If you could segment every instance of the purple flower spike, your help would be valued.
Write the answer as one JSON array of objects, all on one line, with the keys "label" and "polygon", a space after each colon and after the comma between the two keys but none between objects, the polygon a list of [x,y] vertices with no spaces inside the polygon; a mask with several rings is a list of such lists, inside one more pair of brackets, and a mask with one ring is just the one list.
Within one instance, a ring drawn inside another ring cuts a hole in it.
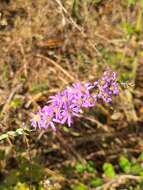
[{"label": "purple flower spike", "polygon": [[35,114],[31,120],[31,125],[36,128],[42,128],[46,129],[50,127],[51,127],[53,131],[57,131],[56,130],[55,124],[58,123],[63,125],[66,124],[70,127],[72,126],[73,120],[74,117],[78,117],[79,113],[81,113],[83,108],[87,108],[94,107],[99,99],[106,103],[108,103],[112,101],[112,96],[114,95],[118,95],[119,93],[119,89],[117,81],[117,77],[115,72],[113,72],[108,68],[103,74],[103,76],[98,80],[92,83],[89,82],[85,83],[77,82],[66,88],[63,91],[59,92],[53,96],[50,96],[49,100],[47,105],[46,105]]}]

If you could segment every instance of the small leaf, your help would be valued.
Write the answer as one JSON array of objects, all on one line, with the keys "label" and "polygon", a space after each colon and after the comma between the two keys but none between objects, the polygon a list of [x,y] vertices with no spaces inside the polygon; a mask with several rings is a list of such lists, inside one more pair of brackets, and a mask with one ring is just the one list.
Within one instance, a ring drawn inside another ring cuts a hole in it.
[{"label": "small leaf", "polygon": [[132,165],[131,168],[131,173],[136,175],[140,174],[141,171],[142,173],[143,169],[140,164],[136,163]]},{"label": "small leaf", "polygon": [[131,23],[127,22],[125,23],[123,23],[122,26],[127,35],[130,35],[134,33],[134,28]]},{"label": "small leaf", "polygon": [[139,174],[139,175],[143,177],[143,172],[142,170]]},{"label": "small leaf", "polygon": [[96,171],[95,167],[94,169],[94,164],[92,160],[89,160],[86,166],[86,171],[90,173],[95,173]]},{"label": "small leaf", "polygon": [[85,170],[86,169],[84,165],[78,162],[75,167],[76,171],[79,173],[83,173]]},{"label": "small leaf", "polygon": [[23,102],[24,101],[20,98],[17,98],[13,99],[10,103],[10,108],[11,106],[14,110],[15,109],[21,106]]},{"label": "small leaf", "polygon": [[116,177],[114,176],[116,175],[113,165],[110,163],[104,163],[103,168],[103,170],[106,176],[110,178]]},{"label": "small leaf", "polygon": [[91,160],[89,160],[87,161],[88,165],[89,165],[93,167],[94,167],[94,162]]},{"label": "small leaf", "polygon": [[122,155],[119,160],[119,164],[121,168],[125,173],[129,173],[131,169],[131,164],[129,160],[128,161],[128,157],[127,159],[124,155]]},{"label": "small leaf", "polygon": [[91,188],[92,187],[97,187],[103,185],[103,181],[102,178],[97,178],[99,177],[96,178],[92,178],[90,181]]},{"label": "small leaf", "polygon": [[96,172],[95,168],[92,167],[88,165],[86,169],[88,171],[86,172],[92,173],[96,173]]}]

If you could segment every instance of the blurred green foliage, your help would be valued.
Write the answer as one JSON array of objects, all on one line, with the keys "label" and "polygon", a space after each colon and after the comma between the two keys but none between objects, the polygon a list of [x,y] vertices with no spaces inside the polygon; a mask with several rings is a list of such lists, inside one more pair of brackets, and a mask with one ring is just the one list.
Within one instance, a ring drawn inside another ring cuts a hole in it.
[{"label": "blurred green foliage", "polygon": [[31,93],[36,94],[42,92],[46,90],[48,90],[48,86],[46,81],[45,83],[43,82],[38,84],[38,83],[33,82],[30,87],[30,89],[29,89]]},{"label": "blurred green foliage", "polygon": [[139,156],[139,160],[142,161],[143,161],[143,151]]},{"label": "blurred green foliage", "polygon": [[103,179],[98,177],[93,177],[95,178],[90,179],[90,186],[93,187],[97,187],[103,185]]},{"label": "blurred green foliage", "polygon": [[85,165],[84,165],[79,162],[78,162],[75,167],[76,171],[79,173],[83,173],[86,169]]},{"label": "blurred green foliage", "polygon": [[23,100],[20,98],[14,98],[10,103],[10,107],[14,109],[16,109],[22,105],[23,104]]},{"label": "blurred green foliage", "polygon": [[128,0],[128,4],[131,5],[135,5],[135,4],[137,0]]},{"label": "blurred green foliage", "polygon": [[[4,180],[0,185],[0,190],[12,190],[10,189],[18,190],[16,189],[25,190],[31,190],[31,186],[29,189],[29,182],[37,184],[37,188],[39,186],[42,190],[42,187],[40,187],[40,180],[41,182],[44,176],[44,170],[43,166],[37,163],[32,162],[32,164],[27,158],[20,156],[17,159],[17,167],[18,168],[9,170],[9,171]],[[33,185],[32,189],[35,190],[35,188]]]},{"label": "blurred green foliage", "polygon": [[104,163],[103,168],[104,173],[107,177],[112,178],[114,178],[116,175],[114,167],[111,163]]},{"label": "blurred green foliage", "polygon": [[95,170],[94,164],[90,159],[85,166],[84,164],[83,164],[79,162],[76,163],[75,168],[78,173],[82,173],[86,172],[91,173],[96,173],[96,168]]},{"label": "blurred green foliage", "polygon": [[127,157],[126,157],[123,155],[122,155],[119,160],[119,165],[121,168],[123,172],[128,173],[131,171],[131,164]]},{"label": "blurred green foliage", "polygon": [[88,187],[82,183],[79,183],[71,185],[72,190],[88,190]]},{"label": "blurred green foliage", "polygon": [[[94,163],[92,160],[88,160],[86,165],[81,163],[82,162],[78,162],[73,166],[69,165],[71,164],[66,165],[65,169],[64,170],[64,175],[67,175],[69,179],[73,178],[74,179],[78,179],[70,185],[71,190],[88,190],[88,187],[95,188],[103,185],[104,183],[104,177],[110,178],[112,179],[122,173],[140,176],[143,176],[143,169],[142,165],[143,157],[143,153],[141,153],[136,159],[132,157],[129,159],[127,155],[122,154],[119,158],[119,160],[116,166],[117,170],[117,172],[115,172],[115,167],[112,163],[106,162],[103,165],[103,173],[102,178],[99,174],[98,169],[95,168]],[[43,166],[39,164],[34,162],[30,163],[30,162],[27,158],[19,156],[17,159],[18,164],[18,168],[16,169],[11,169],[7,175],[4,181],[0,185],[0,190],[18,190],[16,189],[25,190],[44,190],[44,187],[43,187],[41,182],[44,177],[44,170]],[[133,188],[139,190],[141,190],[142,182],[142,181],[135,186],[130,185],[128,186],[128,190],[132,189]],[[29,183],[31,180],[32,184],[36,184],[36,186],[34,185],[30,187],[29,188]],[[3,158],[3,152],[1,152],[1,158]]]}]

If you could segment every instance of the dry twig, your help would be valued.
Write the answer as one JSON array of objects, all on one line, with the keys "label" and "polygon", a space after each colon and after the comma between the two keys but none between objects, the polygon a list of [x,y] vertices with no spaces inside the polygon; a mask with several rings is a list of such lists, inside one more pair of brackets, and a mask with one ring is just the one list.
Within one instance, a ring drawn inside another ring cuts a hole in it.
[{"label": "dry twig", "polygon": [[[83,28],[78,25],[72,18],[69,14],[65,7],[63,5],[60,0],[55,0],[55,1],[59,6],[60,8],[63,12],[68,18],[69,22],[78,30],[85,39],[87,39],[87,41],[90,46],[91,47],[95,50],[98,56],[102,57],[102,55],[97,48],[96,48],[94,43],[89,39],[88,38],[87,34],[85,33]],[[103,58],[104,63],[106,63],[106,62]]]}]

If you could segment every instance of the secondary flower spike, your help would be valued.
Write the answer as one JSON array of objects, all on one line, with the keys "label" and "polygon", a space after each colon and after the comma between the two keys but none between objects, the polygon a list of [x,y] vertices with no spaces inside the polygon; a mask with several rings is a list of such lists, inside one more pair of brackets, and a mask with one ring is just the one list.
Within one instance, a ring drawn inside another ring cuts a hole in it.
[{"label": "secondary flower spike", "polygon": [[31,120],[31,125],[36,128],[42,128],[46,129],[50,127],[51,127],[53,131],[56,131],[56,127],[55,124],[57,123],[62,124],[66,124],[70,127],[72,125],[74,117],[78,117],[79,113],[81,113],[81,112],[83,108],[88,108],[93,107],[97,104],[95,103],[99,100],[102,100],[103,102],[108,103],[112,101],[112,99],[113,95],[117,95],[119,94],[119,90],[116,73],[112,71],[108,68],[103,74],[103,76],[98,80],[92,83],[89,82],[85,83],[79,82],[75,83],[70,86],[66,87],[63,91],[59,92],[53,96],[51,96],[50,95],[48,103],[38,111]]}]

